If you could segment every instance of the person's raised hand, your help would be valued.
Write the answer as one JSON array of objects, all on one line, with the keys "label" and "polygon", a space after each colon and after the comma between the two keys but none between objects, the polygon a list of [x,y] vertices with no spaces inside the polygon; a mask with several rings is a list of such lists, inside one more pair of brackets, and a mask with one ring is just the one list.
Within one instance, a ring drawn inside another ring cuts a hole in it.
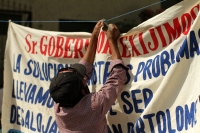
[{"label": "person's raised hand", "polygon": [[110,41],[116,43],[120,35],[120,32],[116,25],[112,24],[107,25],[109,26],[109,29],[105,31],[105,32],[107,36],[109,42]]},{"label": "person's raised hand", "polygon": [[120,35],[120,32],[116,25],[112,24],[107,25],[109,26],[107,30],[106,29],[105,33],[107,36],[107,38],[109,42],[112,53],[112,58],[113,60],[117,59],[121,59],[121,57],[118,46],[117,45],[117,41]]},{"label": "person's raised hand", "polygon": [[98,36],[100,32],[100,30],[103,25],[103,21],[101,20],[99,21],[98,21],[93,30],[92,35],[92,36],[97,37],[98,37]]},{"label": "person's raised hand", "polygon": [[96,53],[97,45],[98,38],[101,28],[103,25],[103,21],[101,20],[99,21],[98,21],[93,30],[92,35],[90,39],[90,41],[86,51],[84,55],[83,60],[87,61],[88,63],[93,64]]}]

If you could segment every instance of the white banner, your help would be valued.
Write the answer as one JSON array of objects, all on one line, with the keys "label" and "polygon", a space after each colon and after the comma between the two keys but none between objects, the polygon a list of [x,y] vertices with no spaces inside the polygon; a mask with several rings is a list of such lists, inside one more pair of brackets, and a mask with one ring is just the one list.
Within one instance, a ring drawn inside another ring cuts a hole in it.
[{"label": "white banner", "polygon": [[[116,133],[173,133],[177,132],[186,133],[200,133],[200,107],[199,103],[200,89],[200,83],[199,79],[200,71],[200,12],[200,4],[199,0],[186,0],[168,9],[162,13],[137,26],[121,36],[118,43],[124,63],[130,68],[126,84],[115,102],[107,114],[107,121],[109,132]],[[53,106],[53,101],[50,96],[48,91],[50,82],[59,69],[79,61],[83,56],[89,43],[91,34],[82,32],[72,32],[68,33],[64,32],[55,32],[38,30],[18,25],[14,23],[9,22],[8,37],[6,46],[4,66],[4,79],[3,108],[2,121],[3,133],[13,132],[20,133],[30,133],[34,132],[41,133],[59,133],[55,120]],[[111,58],[109,45],[104,32],[100,32],[94,65],[94,69],[92,77],[88,84],[91,91],[98,91],[104,84],[109,74],[109,67]]]}]

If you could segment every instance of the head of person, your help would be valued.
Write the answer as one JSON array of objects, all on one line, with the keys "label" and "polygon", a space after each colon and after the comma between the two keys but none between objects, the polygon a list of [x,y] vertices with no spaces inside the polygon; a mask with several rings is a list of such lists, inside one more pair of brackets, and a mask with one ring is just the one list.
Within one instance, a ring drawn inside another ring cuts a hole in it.
[{"label": "head of person", "polygon": [[53,99],[56,103],[58,103],[63,106],[73,106],[77,104],[86,94],[90,93],[90,92],[86,83],[85,84],[85,80],[83,79],[86,75],[86,69],[84,65],[80,64],[74,64],[69,67],[60,69],[57,74],[52,80],[49,88],[50,94]]}]

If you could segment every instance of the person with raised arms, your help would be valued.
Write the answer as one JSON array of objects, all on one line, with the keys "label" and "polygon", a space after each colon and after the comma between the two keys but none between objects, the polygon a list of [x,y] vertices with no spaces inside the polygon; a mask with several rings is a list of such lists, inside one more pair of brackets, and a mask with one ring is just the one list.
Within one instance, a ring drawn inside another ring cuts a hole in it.
[{"label": "person with raised arms", "polygon": [[[89,45],[84,56],[79,63],[74,64],[67,68],[63,68],[59,70],[57,74],[52,80],[49,88],[50,94],[54,101],[54,110],[55,114],[56,122],[58,126],[60,133],[104,133],[108,132],[107,127],[106,114],[109,110],[115,101],[119,93],[122,89],[127,79],[126,73],[128,69],[123,62],[118,48],[117,41],[120,35],[120,32],[117,27],[113,24],[109,24],[109,30],[101,19],[95,26],[93,30]],[[107,36],[108,40],[112,53],[112,59],[110,62],[110,74],[105,83],[102,87],[98,92],[90,92],[87,85],[87,82],[90,78],[92,74],[92,69],[97,47],[98,36],[102,27],[104,31]]]}]

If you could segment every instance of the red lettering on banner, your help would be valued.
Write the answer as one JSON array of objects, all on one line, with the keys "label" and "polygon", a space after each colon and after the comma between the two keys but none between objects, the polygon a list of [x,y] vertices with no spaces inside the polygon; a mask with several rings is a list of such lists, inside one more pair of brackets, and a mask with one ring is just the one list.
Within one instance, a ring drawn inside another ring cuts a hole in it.
[{"label": "red lettering on banner", "polygon": [[162,43],[162,47],[166,47],[167,45],[167,43],[164,35],[162,30],[161,26],[157,26],[159,27],[156,27],[156,29],[158,33]]},{"label": "red lettering on banner", "polygon": [[132,57],[134,57],[134,53],[136,53],[137,56],[141,55],[141,54],[137,49],[134,43],[134,38],[138,35],[137,34],[129,36],[129,41],[131,45],[132,49]]},{"label": "red lettering on banner", "polygon": [[[53,56],[59,58],[57,57],[72,58],[82,58],[84,54],[83,55],[83,51],[82,53],[83,48],[86,48],[86,44],[88,45],[90,39],[74,38],[66,38],[66,39],[63,37],[57,37],[57,39],[56,39],[53,37],[51,37],[49,41],[48,50],[48,56]],[[71,45],[74,49],[70,48]],[[67,40],[66,41],[66,42],[63,41]]]},{"label": "red lettering on banner", "polygon": [[67,38],[66,40],[65,47],[64,58],[72,58],[72,51],[70,51],[70,44],[74,43],[74,40],[76,39],[72,38]]},{"label": "red lettering on banner", "polygon": [[[74,38],[70,38],[66,37],[66,38],[60,36],[56,37],[51,36],[50,38],[47,36],[42,36],[40,42],[40,53],[45,56],[53,56],[57,58],[61,57],[66,58],[72,58],[74,52],[74,58],[81,58],[83,57],[82,48],[83,50],[83,45],[86,44],[88,45],[89,41],[89,39]],[[72,50],[70,50],[70,47],[72,43],[74,47],[74,49]]]},{"label": "red lettering on banner", "polygon": [[97,53],[100,53],[103,47],[105,39],[105,33],[104,32],[100,32],[98,40],[97,49]]},{"label": "red lettering on banner", "polygon": [[40,43],[40,52],[41,54],[46,56],[47,46],[49,45],[45,44],[44,45],[44,40],[45,38],[47,42],[47,36],[42,36]]},{"label": "red lettering on banner", "polygon": [[[85,39],[86,43],[85,41],[85,49],[86,51],[88,47],[90,42],[90,39]],[[98,37],[98,39],[99,39],[99,38]]]},{"label": "red lettering on banner", "polygon": [[76,42],[74,48],[74,58],[79,58],[78,53],[80,53],[80,57],[82,58],[83,57],[83,53],[81,51],[83,47],[83,39],[76,39]]},{"label": "red lettering on banner", "polygon": [[30,35],[30,40],[32,36],[33,35],[28,34],[25,38],[26,43],[28,46],[28,50],[26,46],[25,47],[25,48],[27,52],[31,52],[31,54],[35,54],[35,48],[37,44],[37,42],[36,41],[32,41],[32,45],[29,41],[28,38]]},{"label": "red lettering on banner", "polygon": [[167,32],[168,36],[170,40],[169,44],[170,43],[172,43],[172,41],[178,38],[181,34],[181,26],[179,21],[178,18],[176,18],[173,20],[174,28],[172,28],[172,27],[169,23],[165,23],[164,26]]},{"label": "red lettering on banner", "polygon": [[[199,12],[199,7],[200,9],[199,4],[195,6],[190,10],[192,11],[190,11],[192,18],[193,16],[194,21],[196,19],[197,15]],[[197,12],[195,14],[195,9],[197,9]]]},{"label": "red lettering on banner", "polygon": [[63,49],[64,39],[63,37],[57,37],[56,50],[55,57],[57,57],[57,58],[62,56],[64,51]]},{"label": "red lettering on banner", "polygon": [[181,18],[182,25],[183,29],[183,34],[186,35],[187,35],[190,29],[192,23],[192,19],[190,15],[191,14],[186,13],[182,15]]},{"label": "red lettering on banner", "polygon": [[124,39],[127,40],[127,37],[123,37],[119,38],[119,41],[122,46],[122,57],[127,58],[131,57],[130,51],[128,51],[128,56],[127,54],[127,50],[128,48],[127,47],[123,42]]},{"label": "red lettering on banner", "polygon": [[[134,35],[135,36],[131,35],[127,37],[125,36],[121,38],[120,39],[119,41],[122,46],[122,57],[124,57],[126,58],[130,56],[130,54],[127,55],[127,47],[124,43],[125,40],[126,42],[128,37],[130,39],[128,40],[131,45],[132,49],[132,57],[136,56],[140,56],[142,54],[138,51],[142,48],[143,54],[147,54],[151,51],[156,51],[159,47],[159,41],[161,41],[161,47],[163,48],[170,44],[182,34],[187,35],[190,29],[193,22],[196,18],[199,11],[199,5],[197,5],[191,9],[190,13],[185,13],[181,15],[182,16],[178,18],[174,18],[171,23],[169,22],[167,22],[162,25],[161,25],[149,30],[149,32],[144,33],[146,34],[150,34],[145,36],[149,36],[151,39],[152,40],[148,41],[148,48],[144,41],[143,32],[139,33],[138,32],[138,36]],[[137,43],[137,48],[136,45],[134,43],[135,40],[139,45]],[[166,36],[165,34],[166,34],[168,35]],[[166,30],[166,33],[164,33],[165,32]],[[157,32],[158,34],[155,33]],[[139,39],[139,43],[138,41]]]},{"label": "red lettering on banner", "polygon": [[152,43],[150,42],[148,42],[149,49],[153,51],[155,51],[158,47],[158,40],[156,35],[154,29],[150,29],[149,31],[152,39],[153,41],[154,47],[152,48],[150,47]]},{"label": "red lettering on banner", "polygon": [[48,50],[48,56],[53,56],[55,49],[55,38],[52,36],[50,39],[49,43],[48,47],[49,45]]},{"label": "red lettering on banner", "polygon": [[[180,34],[187,35],[189,32],[191,27],[199,12],[200,9],[199,4],[195,6],[187,13],[182,14],[180,17],[175,18],[171,21],[150,29],[147,31],[128,36],[124,36],[119,39],[119,43],[121,44],[122,48],[122,57],[127,58],[141,55],[150,53],[151,51],[155,51],[159,48],[163,48],[170,44],[179,37],[182,35]],[[40,54],[44,56],[52,56],[58,58],[62,57],[65,58],[82,58],[84,53],[88,46],[90,40],[89,38],[85,39],[77,38],[62,37],[60,36],[56,37],[52,36],[43,36],[40,38],[40,42],[34,41],[32,40],[33,38],[31,34],[27,34],[25,38],[26,43],[25,48],[27,52],[33,54],[37,54],[38,51],[34,50],[38,43],[40,43],[39,50]],[[111,54],[110,46],[106,36],[102,30],[99,35],[97,46],[97,53],[102,54]],[[131,51],[127,46],[127,44],[130,44]],[[148,38],[143,38],[145,33],[145,36]]]},{"label": "red lettering on banner", "polygon": [[31,35],[29,34],[25,37],[26,43],[28,45],[28,49],[25,45],[25,50],[26,48],[27,52],[30,52],[31,50],[31,45],[28,39],[29,36],[31,40]]},{"label": "red lettering on banner", "polygon": [[35,54],[35,47],[37,44],[37,42],[36,41],[32,41],[32,46],[33,44],[32,49],[32,54]]},{"label": "red lettering on banner", "polygon": [[147,50],[147,49],[144,42],[143,38],[142,34],[143,36],[143,32],[139,34],[139,39],[141,47],[142,45],[143,54],[145,54],[149,53]]},{"label": "red lettering on banner", "polygon": [[108,40],[106,40],[106,43],[104,48],[102,52],[104,54],[106,54],[110,53],[111,55],[111,51],[110,46]]},{"label": "red lettering on banner", "polygon": [[100,32],[98,40],[97,51],[97,53],[107,54],[110,53],[111,54],[110,46],[108,41],[104,32],[102,32],[104,31]]}]

